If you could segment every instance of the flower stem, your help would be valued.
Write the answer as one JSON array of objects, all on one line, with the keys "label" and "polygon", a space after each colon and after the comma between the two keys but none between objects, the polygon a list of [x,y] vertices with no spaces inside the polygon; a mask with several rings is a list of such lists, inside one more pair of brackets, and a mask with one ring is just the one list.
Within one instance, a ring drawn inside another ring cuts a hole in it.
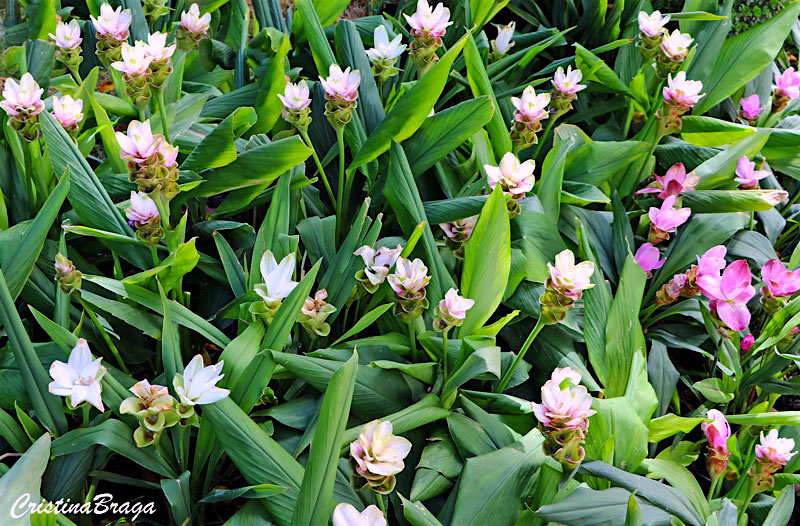
[{"label": "flower stem", "polygon": [[750,212],[749,223],[749,230],[752,231],[754,230],[754,212],[752,211]]},{"label": "flower stem", "polygon": [[76,81],[79,86],[83,83],[82,79],[80,75],[77,67],[70,67],[69,69],[73,77]]},{"label": "flower stem", "polygon": [[414,319],[413,318],[408,320],[409,332],[409,341],[411,352],[412,360],[413,364],[418,362],[418,353],[416,345],[416,335]]},{"label": "flower stem", "polygon": [[130,374],[118,350],[111,340],[110,337],[100,323],[97,317],[93,311],[80,296],[77,297],[84,309],[89,315],[92,321],[114,356],[121,370],[126,374]]},{"label": "flower stem", "polygon": [[442,356],[442,360],[444,381],[446,382],[448,373],[448,335],[449,327],[443,331],[442,336],[442,350],[443,348]]},{"label": "flower stem", "polygon": [[385,504],[383,498],[383,496],[379,493],[375,492],[374,494],[374,498],[375,502],[378,506],[385,517],[387,517],[387,513]]},{"label": "flower stem", "polygon": [[708,492],[707,496],[707,500],[710,504],[713,498],[719,484],[722,479],[722,474],[712,477],[710,486]]},{"label": "flower stem", "polygon": [[337,220],[337,229],[338,233],[337,238],[341,239],[343,224],[345,220],[343,216],[344,187],[345,181],[345,147],[343,137],[344,128],[343,126],[336,129],[339,154],[339,171],[336,206]]},{"label": "flower stem", "polygon": [[159,110],[163,134],[167,143],[170,143],[169,127],[168,122],[164,94],[166,88],[163,86],[157,90],[157,99]]},{"label": "flower stem", "polygon": [[553,127],[557,117],[553,114],[552,118],[548,119],[548,123],[542,136],[541,140],[539,140],[535,151],[532,157],[533,160],[537,158],[549,135],[549,134]]},{"label": "flower stem", "polygon": [[497,385],[494,390],[495,393],[502,393],[509,383],[516,369],[524,357],[536,337],[543,327],[545,326],[544,317],[540,315],[539,319],[527,338],[511,366]]},{"label": "flower stem", "polygon": [[154,267],[155,267],[159,266],[160,262],[160,260],[157,253],[157,246],[153,243],[150,247]]},{"label": "flower stem", "polygon": [[298,130],[305,143],[312,151],[312,155],[313,159],[322,179],[330,200],[333,207],[336,208],[337,204],[336,198],[331,187],[328,179],[322,166],[319,158],[306,130]]}]

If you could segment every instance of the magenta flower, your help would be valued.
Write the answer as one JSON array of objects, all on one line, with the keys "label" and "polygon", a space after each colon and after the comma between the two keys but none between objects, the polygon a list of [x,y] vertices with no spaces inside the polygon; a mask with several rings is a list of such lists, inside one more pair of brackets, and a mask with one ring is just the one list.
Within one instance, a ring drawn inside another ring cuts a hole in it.
[{"label": "magenta flower", "polygon": [[726,264],[725,257],[727,249],[724,245],[718,245],[706,251],[703,255],[698,257],[698,261],[696,273],[697,278],[698,278],[704,275],[719,277],[722,270]]},{"label": "magenta flower", "polygon": [[83,120],[84,116],[82,112],[83,102],[81,99],[75,100],[68,94],[61,98],[57,97],[53,97],[53,115],[64,128],[69,128]]},{"label": "magenta flower", "polygon": [[536,127],[540,121],[549,117],[548,107],[552,96],[548,93],[535,94],[535,89],[531,86],[527,86],[522,94],[522,98],[511,97],[511,101],[516,109],[514,116],[514,120],[524,124],[530,128]]},{"label": "magenta flower", "polygon": [[652,243],[658,243],[669,238],[669,233],[675,232],[678,227],[687,221],[692,212],[688,207],[677,209],[673,207],[676,201],[676,196],[670,194],[662,203],[661,208],[651,207],[648,213],[651,223],[651,228],[648,241]]},{"label": "magenta flower", "polygon": [[583,291],[594,286],[591,282],[591,277],[594,271],[594,263],[590,261],[584,261],[576,265],[574,254],[568,248],[555,256],[555,265],[547,264],[549,275],[548,285],[558,293],[571,299],[576,302],[582,295]]},{"label": "magenta flower", "polygon": [[130,198],[130,207],[126,209],[126,216],[130,225],[133,226],[134,224],[145,225],[155,218],[159,217],[159,212],[155,203],[148,195],[142,192],[136,192],[132,191]]},{"label": "magenta flower", "polygon": [[403,14],[412,30],[410,31],[414,37],[429,37],[433,39],[440,38],[445,35],[447,27],[454,23],[449,21],[450,11],[441,2],[432,10],[426,0],[418,0],[417,5],[417,9],[411,16]]},{"label": "magenta flower", "polygon": [[131,121],[127,130],[127,135],[120,132],[115,133],[116,137],[121,149],[120,155],[123,159],[141,164],[156,154],[160,149],[162,137],[152,133],[149,121],[140,122],[138,121]]},{"label": "magenta flower", "polygon": [[731,429],[723,413],[715,409],[710,409],[707,414],[707,418],[712,419],[711,423],[702,422],[701,427],[707,438],[710,447],[715,448],[719,448],[727,450],[727,441],[731,434]]},{"label": "magenta flower", "polygon": [[143,42],[139,41],[135,46],[131,46],[126,42],[123,43],[121,49],[122,61],[114,62],[110,65],[115,69],[131,77],[137,78],[145,75],[150,71],[149,67],[153,61],[153,57],[147,54],[147,47]]},{"label": "magenta flower", "polygon": [[800,288],[800,269],[789,271],[779,259],[771,259],[762,268],[761,275],[764,285],[770,295],[777,298],[793,296]]},{"label": "magenta flower", "polygon": [[182,28],[195,37],[204,35],[207,33],[211,19],[211,13],[206,13],[201,16],[198,5],[194,2],[188,10],[181,13],[181,20],[180,27]]},{"label": "magenta flower", "polygon": [[677,29],[670,34],[666,32],[661,41],[661,49],[665,56],[676,62],[682,62],[687,56],[689,51],[688,49],[694,39],[688,34],[683,34]]},{"label": "magenta flower", "polygon": [[520,198],[533,189],[535,178],[533,174],[535,167],[535,162],[530,160],[520,163],[519,159],[511,152],[507,152],[501,160],[499,166],[483,165],[487,175],[488,184],[493,190],[499,183],[505,194],[506,193],[515,198]]},{"label": "magenta flower", "polygon": [[650,243],[645,243],[639,247],[635,255],[635,260],[642,268],[646,273],[649,278],[652,274],[653,270],[661,268],[667,259],[660,259],[660,250]]},{"label": "magenta flower", "polygon": [[668,86],[663,88],[663,95],[666,103],[684,107],[692,108],[705,94],[701,94],[703,86],[701,81],[692,81],[686,79],[686,73],[681,70],[674,78],[668,74]]},{"label": "magenta flower", "polygon": [[349,67],[343,71],[338,65],[332,64],[329,69],[329,75],[327,78],[319,77],[322,85],[325,91],[326,98],[342,100],[350,102],[355,101],[358,96],[358,90],[360,83],[360,72],[357,70],[351,72]]},{"label": "magenta flower", "polygon": [[760,444],[755,446],[756,458],[782,466],[786,464],[796,453],[793,449],[795,445],[794,439],[784,438],[779,438],[777,429],[771,429],[765,438],[763,431],[760,436]]},{"label": "magenta flower", "polygon": [[122,41],[128,38],[128,32],[132,19],[131,11],[128,9],[123,10],[119,6],[115,11],[109,4],[105,3],[101,6],[99,18],[90,17],[99,39]]},{"label": "magenta flower", "polygon": [[[588,426],[588,418],[596,413],[591,407],[592,403],[592,398],[585,386],[579,385],[569,385],[562,389],[562,384],[565,378],[573,384],[575,379],[574,370],[567,374],[555,374],[541,388],[542,403],[531,403],[536,418],[545,426],[555,428],[581,429]],[[581,376],[578,374],[578,382]]]},{"label": "magenta flower", "polygon": [[758,187],[758,182],[769,175],[769,171],[763,170],[755,170],[755,162],[750,162],[747,157],[744,156],[739,158],[735,172],[737,177],[734,180],[740,184],[743,189],[754,189]]},{"label": "magenta flower", "polygon": [[401,257],[396,260],[395,269],[395,273],[388,276],[388,282],[397,295],[404,299],[423,299],[425,295],[425,288],[432,278],[427,274],[428,270],[421,260],[417,258],[412,261]]},{"label": "magenta flower", "polygon": [[59,22],[56,28],[55,34],[49,34],[59,48],[64,49],[76,49],[82,42],[80,26],[77,20],[73,19],[69,23]]},{"label": "magenta flower", "polygon": [[775,73],[775,83],[772,88],[777,92],[777,94],[790,100],[794,100],[800,96],[800,72],[796,72],[794,68],[789,68],[781,74]]},{"label": "magenta flower", "polygon": [[639,190],[636,194],[658,193],[658,197],[663,200],[670,196],[677,196],[682,192],[686,192],[693,191],[699,182],[699,178],[692,172],[687,174],[685,167],[682,163],[677,163],[668,169],[664,176],[655,175],[655,183],[650,187]]},{"label": "magenta flower", "polygon": [[754,335],[752,333],[747,335],[741,340],[740,344],[740,348],[741,352],[748,352],[752,347],[754,345],[755,339]]},{"label": "magenta flower", "polygon": [[757,119],[761,112],[767,106],[760,106],[760,100],[758,94],[754,94],[750,96],[740,99],[741,111],[742,118],[749,121],[753,121]]},{"label": "magenta flower", "polygon": [[588,86],[580,84],[582,78],[582,74],[580,70],[572,70],[571,66],[568,66],[566,73],[562,67],[560,67],[555,72],[552,83],[555,90],[564,95],[573,95],[587,87]]},{"label": "magenta flower", "polygon": [[664,27],[668,22],[670,18],[670,15],[662,16],[660,11],[655,11],[649,15],[646,12],[642,11],[638,14],[638,23],[641,34],[642,33],[648,37],[656,37],[667,31]]},{"label": "magenta flower", "polygon": [[6,79],[2,95],[4,100],[0,102],[0,106],[7,114],[20,120],[39,114],[44,108],[44,104],[41,99],[44,89],[39,86],[30,73],[25,73],[19,82],[11,78]]},{"label": "magenta flower", "polygon": [[711,300],[711,307],[726,326],[735,331],[742,331],[748,327],[750,319],[750,313],[747,307],[747,303],[755,294],[755,290],[751,283],[752,277],[746,260],[737,260],[730,264],[719,277],[712,274],[701,274],[697,279],[697,284],[703,294]]},{"label": "magenta flower", "polygon": [[311,103],[310,94],[309,89],[305,81],[302,80],[296,84],[290,83],[287,82],[283,96],[280,94],[277,95],[283,104],[284,106],[284,111],[300,111],[306,109]]}]

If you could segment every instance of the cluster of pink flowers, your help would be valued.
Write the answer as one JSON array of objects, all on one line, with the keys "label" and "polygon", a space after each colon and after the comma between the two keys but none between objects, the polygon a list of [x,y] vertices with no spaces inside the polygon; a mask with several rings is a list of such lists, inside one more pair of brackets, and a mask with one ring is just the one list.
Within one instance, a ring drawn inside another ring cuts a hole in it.
[{"label": "cluster of pink flowers", "polygon": [[476,215],[439,225],[442,229],[446,236],[445,241],[446,245],[451,249],[456,257],[463,258],[464,252],[464,245],[470,238],[477,222],[479,216]]},{"label": "cluster of pink flowers", "polygon": [[670,195],[664,199],[660,208],[651,207],[648,212],[648,216],[651,222],[651,225],[648,237],[648,242],[656,244],[669,239],[669,234],[675,232],[678,227],[686,222],[691,215],[691,211],[688,207],[682,208],[675,208],[677,197],[674,195]]},{"label": "cluster of pink flowers", "polygon": [[435,308],[435,314],[436,318],[433,323],[435,329],[442,331],[462,324],[466,316],[466,312],[473,307],[475,301],[471,299],[465,298],[459,295],[456,289],[450,288],[445,296]]},{"label": "cluster of pink flowers", "polygon": [[546,281],[544,294],[540,297],[541,316],[545,324],[553,324],[563,320],[567,313],[582,296],[583,291],[593,287],[591,280],[594,270],[594,262],[586,261],[576,264],[574,255],[571,250],[566,249],[555,256],[555,265],[547,263],[549,277]]},{"label": "cluster of pink flowers", "polygon": [[748,158],[744,156],[738,159],[737,166],[735,172],[736,176],[734,180],[739,183],[741,188],[746,190],[758,188],[759,181],[771,174],[767,170],[755,170],[756,162],[750,162]]},{"label": "cluster of pink flowers", "polygon": [[663,96],[666,104],[684,113],[692,108],[705,94],[701,93],[703,86],[701,81],[687,80],[685,72],[681,71],[674,78],[669,74],[667,80],[668,85],[663,88]]},{"label": "cluster of pink flowers", "polygon": [[800,73],[793,68],[788,68],[782,74],[775,73],[775,82],[773,86],[773,111],[777,112],[785,108],[788,102],[800,97]]},{"label": "cluster of pink flowers", "polygon": [[662,305],[669,304],[677,300],[679,296],[691,297],[700,293],[697,283],[698,278],[705,273],[718,274],[725,265],[725,261],[726,247],[719,245],[708,250],[702,256],[698,256],[698,263],[692,266],[690,270],[685,273],[676,274],[665,284],[661,288],[657,293],[656,298],[656,305]]},{"label": "cluster of pink flowers", "polygon": [[53,97],[53,115],[60,124],[69,132],[78,130],[78,123],[82,121],[85,115],[82,113],[83,105],[83,100],[79,99],[75,100],[70,95],[66,95],[60,98],[58,97]]},{"label": "cluster of pink flowers", "polygon": [[412,35],[416,38],[424,38],[437,39],[443,37],[447,29],[453,22],[449,20],[450,12],[442,3],[437,4],[433,10],[426,0],[418,0],[416,10],[411,16],[404,14],[406,20],[411,28]]},{"label": "cluster of pink flowers", "polygon": [[176,161],[179,152],[177,148],[167,143],[163,135],[159,134],[153,134],[149,121],[140,122],[134,120],[129,123],[127,133],[116,132],[115,136],[120,147],[120,157],[128,162],[129,179],[138,185],[140,191],[148,193],[158,188],[169,198],[175,195],[179,190],[176,182],[178,177]]},{"label": "cluster of pink flowers", "polygon": [[211,13],[206,13],[201,16],[199,8],[197,4],[193,3],[190,7],[188,11],[183,11],[180,17],[181,21],[176,34],[176,39],[181,48],[187,52],[197,47],[198,42],[204,38],[208,31],[211,20]]},{"label": "cluster of pink flowers", "polygon": [[359,70],[351,71],[349,67],[343,70],[336,64],[332,64],[329,69],[329,74],[328,78],[319,77],[321,85],[324,89],[327,101],[325,115],[333,127],[341,130],[352,118],[352,112],[355,108],[361,78]]},{"label": "cluster of pink flowers", "polygon": [[2,94],[3,99],[0,103],[0,107],[10,116],[9,125],[15,129],[26,141],[32,141],[38,138],[39,133],[38,116],[44,109],[44,102],[40,99],[44,91],[38,84],[30,73],[25,73],[19,82],[11,78],[6,79]]},{"label": "cluster of pink flowers", "polygon": [[402,319],[410,319],[420,316],[428,306],[428,302],[426,298],[426,288],[432,278],[428,274],[428,270],[423,261],[417,258],[412,261],[402,257],[398,257],[395,264],[395,270],[393,274],[388,275],[387,279],[396,296],[398,309],[396,314]]},{"label": "cluster of pink flowers", "polygon": [[639,48],[644,58],[649,61],[655,59],[654,67],[659,77],[663,79],[670,73],[678,70],[687,56],[693,40],[691,36],[676,29],[670,33],[665,27],[670,19],[670,15],[662,16],[658,10],[649,15],[645,12],[639,12],[638,19],[640,37]]},{"label": "cluster of pink flowers", "polygon": [[[717,246],[710,250],[699,260],[696,283],[703,295],[710,299],[710,307],[719,319],[730,329],[736,331],[742,331],[748,327],[750,320],[750,313],[747,307],[747,303],[755,294],[755,290],[752,284],[752,276],[748,265],[745,260],[734,261],[722,270],[725,264],[724,257],[726,250],[724,246]],[[709,254],[713,249],[714,253]]]},{"label": "cluster of pink flowers", "polygon": [[771,429],[766,436],[761,432],[760,441],[755,447],[756,463],[747,472],[749,480],[749,495],[751,496],[774,487],[774,474],[784,466],[797,453],[794,451],[795,443],[793,439],[780,437],[777,429]]},{"label": "cluster of pink flowers", "polygon": [[661,37],[666,31],[665,26],[670,20],[670,15],[662,16],[660,11],[656,10],[650,15],[643,11],[639,12],[638,19],[639,30],[644,37]]},{"label": "cluster of pink flowers", "polygon": [[91,22],[95,29],[98,39],[107,40],[112,40],[120,42],[127,40],[132,19],[132,15],[129,9],[123,10],[121,6],[114,10],[108,2],[101,5],[100,14],[97,18],[90,16]]},{"label": "cluster of pink flowers", "polygon": [[361,479],[363,483],[356,483],[363,489],[371,489],[377,493],[384,494],[390,493],[395,487],[395,476],[405,468],[403,461],[410,451],[412,446],[410,441],[402,437],[393,435],[393,427],[391,421],[374,420],[363,427],[357,440],[350,444],[351,465],[356,476]]},{"label": "cluster of pink flowers", "polygon": [[80,52],[80,45],[82,42],[80,25],[78,21],[74,19],[67,23],[62,21],[57,24],[55,34],[50,33],[49,35],[55,42],[57,47],[56,54],[57,59],[73,71],[81,63],[82,59]]},{"label": "cluster of pink flowers", "polygon": [[654,175],[655,181],[647,187],[636,192],[637,195],[641,194],[658,193],[657,197],[664,200],[671,196],[679,197],[682,192],[688,192],[693,191],[699,182],[699,178],[693,172],[687,173],[685,167],[682,163],[677,163],[668,169],[664,176]]},{"label": "cluster of pink flowers", "polygon": [[490,165],[483,165],[487,175],[487,180],[489,185],[492,190],[499,184],[505,193],[509,195],[514,199],[520,199],[533,189],[535,178],[533,174],[535,167],[535,162],[530,160],[520,163],[519,159],[511,152],[507,152],[503,157],[497,167]]},{"label": "cluster of pink flowers", "polygon": [[761,289],[761,302],[767,312],[772,315],[778,312],[784,305],[786,299],[791,297],[800,290],[800,269],[792,271],[788,270],[784,264],[778,259],[771,259],[762,267],[761,274],[763,285]]},{"label": "cluster of pink flowers", "polygon": [[135,227],[137,238],[141,241],[148,244],[157,244],[163,235],[163,230],[161,226],[159,211],[153,199],[143,192],[136,192],[132,191],[130,197],[130,207],[125,210],[129,225]]},{"label": "cluster of pink flowers", "polygon": [[572,70],[571,66],[568,66],[566,72],[560,66],[555,73],[552,82],[554,93],[552,107],[553,105],[554,118],[572,108],[571,104],[577,97],[577,93],[588,87],[580,83],[582,79],[582,74],[580,70]]},{"label": "cluster of pink flowers", "polygon": [[541,93],[537,95],[533,86],[527,86],[523,91],[521,98],[515,97],[511,97],[511,101],[516,110],[514,113],[514,124],[511,131],[513,141],[518,144],[517,151],[537,143],[536,133],[542,129],[541,121],[550,117],[548,108],[551,101],[551,95],[548,93]]}]

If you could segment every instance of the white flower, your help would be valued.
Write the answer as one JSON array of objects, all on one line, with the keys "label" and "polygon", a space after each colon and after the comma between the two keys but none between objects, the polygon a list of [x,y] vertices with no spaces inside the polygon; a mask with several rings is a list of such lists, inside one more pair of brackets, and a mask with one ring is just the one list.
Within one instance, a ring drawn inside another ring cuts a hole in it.
[{"label": "white flower", "polygon": [[638,22],[640,31],[645,35],[649,37],[655,37],[666,31],[664,27],[668,22],[670,18],[669,15],[662,17],[660,11],[655,11],[650,15],[643,11],[638,14]]},{"label": "white flower", "polygon": [[382,25],[378,25],[374,31],[374,47],[366,51],[369,58],[372,62],[378,62],[382,61],[393,60],[402,55],[407,46],[401,43],[402,35],[397,35],[393,40],[389,41],[386,28]]},{"label": "white flower", "polygon": [[404,248],[399,244],[395,249],[391,249],[384,247],[377,248],[377,250],[365,244],[353,253],[361,257],[365,265],[364,273],[372,285],[379,285],[384,282],[389,271],[394,264]]},{"label": "white flower", "polygon": [[114,62],[110,65],[119,71],[132,77],[140,77],[149,72],[149,67],[154,58],[146,53],[146,44],[140,41],[134,46],[130,46],[127,42],[123,42],[121,49],[122,61]]},{"label": "white flower", "polygon": [[661,49],[666,56],[671,59],[678,62],[683,61],[688,54],[688,49],[694,39],[688,34],[683,34],[677,29],[670,34],[665,34],[662,39],[661,44]]},{"label": "white flower", "polygon": [[86,340],[81,338],[71,352],[67,363],[56,360],[51,365],[49,373],[53,380],[48,387],[49,392],[55,395],[68,397],[70,407],[76,407],[86,401],[103,413],[104,408],[101,396],[102,387],[100,382],[107,369],[100,365],[102,358],[93,360]]},{"label": "white flower", "polygon": [[185,11],[181,13],[181,20],[180,27],[181,27],[193,35],[199,36],[207,33],[211,19],[211,13],[206,13],[200,16],[199,6],[195,3],[191,5],[191,6],[188,12]]},{"label": "white flower", "polygon": [[255,285],[255,292],[268,304],[273,304],[287,297],[297,285],[299,283],[292,280],[295,267],[295,254],[292,253],[283,258],[279,265],[272,252],[268,249],[263,255],[260,264],[260,269],[264,283]]},{"label": "white flower", "polygon": [[62,49],[76,49],[82,42],[80,26],[77,20],[73,19],[69,23],[59,22],[56,28],[55,34],[49,34],[49,36],[55,40],[57,46]]},{"label": "white flower", "polygon": [[177,45],[174,43],[168,46],[165,43],[169,34],[157,32],[149,35],[147,43],[141,43],[144,47],[144,52],[147,56],[152,57],[153,61],[158,62],[164,62],[168,61],[176,49]]},{"label": "white flower", "polygon": [[512,40],[515,29],[515,22],[512,22],[498,29],[498,35],[496,39],[491,42],[492,48],[497,55],[505,55],[515,44]]},{"label": "white flower", "polygon": [[173,383],[175,390],[179,396],[181,403],[193,406],[213,403],[223,399],[229,395],[230,390],[216,387],[216,383],[225,375],[219,374],[223,369],[224,361],[220,361],[218,364],[204,367],[203,357],[198,353],[190,362],[185,369],[183,374],[176,374]]}]

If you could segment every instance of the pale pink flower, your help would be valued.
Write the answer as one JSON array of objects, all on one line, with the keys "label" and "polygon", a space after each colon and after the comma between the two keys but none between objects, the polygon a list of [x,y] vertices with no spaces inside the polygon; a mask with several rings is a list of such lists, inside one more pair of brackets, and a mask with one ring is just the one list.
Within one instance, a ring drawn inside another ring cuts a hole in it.
[{"label": "pale pink flower", "polygon": [[522,197],[528,192],[532,190],[535,182],[535,178],[533,174],[535,167],[535,162],[530,160],[520,163],[519,159],[511,152],[507,152],[501,160],[499,166],[484,165],[489,186],[494,189],[499,183],[504,192],[510,194],[515,197]]},{"label": "pale pink flower", "polygon": [[373,38],[374,47],[365,51],[372,63],[380,63],[388,61],[393,61],[402,55],[406,48],[406,45],[402,44],[402,35],[398,34],[390,41],[388,37],[388,33],[384,25],[379,25],[374,29]]},{"label": "pale pink flower", "polygon": [[713,448],[727,449],[727,441],[731,434],[731,429],[723,413],[715,409],[712,409],[707,412],[707,418],[712,420],[711,423],[702,422],[701,427],[707,438],[709,446]]},{"label": "pale pink flower", "polygon": [[782,466],[786,464],[796,453],[793,449],[795,445],[794,440],[789,438],[779,438],[778,430],[772,428],[766,436],[761,431],[760,438],[760,443],[755,446],[756,457]]},{"label": "pale pink flower", "polygon": [[168,34],[157,32],[149,35],[148,37],[148,41],[144,46],[144,52],[146,56],[151,57],[154,62],[168,62],[178,45],[174,43],[168,46],[166,44]]},{"label": "pale pink flower", "polygon": [[758,187],[758,182],[769,175],[769,171],[763,170],[755,170],[755,162],[750,162],[746,156],[738,158],[735,174],[738,176],[733,179],[740,184],[745,189],[754,189]]},{"label": "pale pink flower", "polygon": [[701,81],[686,80],[686,72],[680,71],[674,78],[668,74],[668,86],[663,88],[663,94],[665,102],[683,106],[693,107],[705,94],[701,94],[703,86]]},{"label": "pale pink flower", "polygon": [[574,254],[568,248],[555,256],[555,265],[547,264],[549,275],[548,285],[560,294],[566,296],[575,301],[579,300],[583,291],[594,286],[591,282],[591,277],[594,271],[594,263],[590,261],[584,261],[576,265]]},{"label": "pale pink flower", "polygon": [[737,260],[730,264],[723,272],[721,276],[716,276],[712,274],[703,274],[698,277],[696,282],[702,293],[711,300],[710,305],[722,322],[734,331],[742,331],[748,327],[750,320],[750,313],[747,307],[747,303],[755,294],[755,290],[751,283],[752,277],[746,260]]},{"label": "pale pink flower", "polygon": [[580,372],[576,371],[569,367],[565,367],[561,368],[556,368],[552,371],[550,380],[560,386],[566,379],[573,386],[580,385],[582,375]]},{"label": "pale pink flower", "polygon": [[441,328],[461,325],[466,316],[466,311],[472,308],[475,302],[474,300],[462,297],[455,288],[450,288],[436,308],[436,313],[439,318]]},{"label": "pale pink flower", "polygon": [[798,98],[800,95],[800,72],[796,72],[793,67],[787,69],[781,74],[775,73],[775,83],[772,88],[780,94],[791,100]]},{"label": "pale pink flower", "polygon": [[467,241],[471,235],[478,220],[479,216],[476,215],[465,218],[459,219],[455,221],[439,225],[449,239],[454,239],[461,242]]},{"label": "pale pink flower", "polygon": [[284,106],[284,111],[300,111],[306,109],[311,103],[309,88],[304,80],[302,80],[296,84],[288,83],[287,81],[283,95],[279,94],[277,95],[283,104]]},{"label": "pale pink flower", "polygon": [[384,476],[391,476],[400,473],[405,467],[403,461],[410,451],[412,446],[410,441],[402,437],[393,435],[392,423],[388,420],[384,421],[375,420],[364,425],[357,440],[350,444],[350,455],[356,463],[356,471],[362,476],[369,479],[374,475]]},{"label": "pale pink flower", "polygon": [[507,25],[498,28],[498,34],[496,39],[491,42],[492,50],[499,56],[507,55],[508,51],[516,44],[512,41],[515,29],[515,22],[513,21]]},{"label": "pale pink flower", "polygon": [[650,243],[645,243],[640,246],[635,255],[635,260],[642,268],[648,276],[651,276],[652,271],[660,268],[664,265],[666,258],[660,259],[661,255],[659,249]]},{"label": "pale pink flower", "polygon": [[745,120],[752,121],[756,120],[760,114],[767,106],[760,106],[760,100],[758,94],[752,94],[752,96],[741,98],[740,101],[742,116]]},{"label": "pale pink flower", "polygon": [[552,83],[554,90],[564,95],[573,95],[587,87],[588,86],[580,84],[583,75],[579,69],[573,70],[569,65],[565,73],[563,67],[559,67],[555,72]]},{"label": "pale pink flower", "polygon": [[126,42],[123,43],[121,49],[122,61],[111,63],[112,67],[117,70],[132,77],[140,77],[148,73],[150,65],[153,61],[153,57],[148,55],[146,51],[147,47],[143,42],[139,41],[135,46],[131,46]]},{"label": "pale pink flower", "polygon": [[144,379],[133,385],[129,390],[137,397],[141,404],[141,409],[150,409],[154,411],[163,411],[168,410],[174,405],[174,398],[170,395],[167,387],[150,383],[148,380]]},{"label": "pale pink flower", "polygon": [[763,267],[761,271],[762,280],[770,295],[777,298],[793,296],[800,288],[800,269],[789,271],[779,259],[770,259]]},{"label": "pale pink flower", "polygon": [[59,22],[56,28],[55,34],[49,34],[59,48],[64,49],[75,49],[82,43],[81,30],[78,21],[74,19],[69,22],[70,23]]},{"label": "pale pink flower", "polygon": [[751,333],[742,338],[740,345],[740,350],[743,352],[748,352],[752,347],[754,345],[755,339],[754,335]]},{"label": "pale pink flower", "polygon": [[669,15],[663,16],[661,15],[660,11],[655,11],[649,15],[646,12],[642,11],[638,14],[638,23],[641,34],[642,33],[648,37],[655,37],[667,31],[663,28],[668,22],[670,18]]},{"label": "pale pink flower", "polygon": [[388,276],[387,279],[390,285],[397,295],[404,299],[422,299],[425,294],[425,288],[432,278],[427,274],[428,270],[422,261],[417,258],[412,261],[401,257],[396,260],[395,269],[395,273]]},{"label": "pale pink flower", "polygon": [[51,364],[49,373],[53,380],[48,386],[49,393],[59,396],[68,397],[68,405],[74,408],[85,402],[89,403],[100,411],[105,411],[101,396],[102,387],[101,381],[106,372],[106,368],[100,365],[102,358],[93,359],[87,341],[81,337],[71,352],[67,363],[56,360]]},{"label": "pale pink flower", "polygon": [[206,13],[200,16],[199,8],[197,4],[192,4],[188,11],[181,12],[181,20],[180,27],[195,36],[205,35],[207,33],[211,19],[211,13]]},{"label": "pale pink flower", "polygon": [[163,141],[162,141],[159,148],[159,152],[161,156],[161,165],[165,167],[171,167],[175,165],[179,150],[178,148]]},{"label": "pale pink flower", "polygon": [[447,27],[453,23],[449,21],[450,11],[441,3],[437,4],[433,11],[426,0],[418,0],[417,9],[411,16],[403,14],[412,30],[411,32],[414,37],[429,37],[434,39],[439,38],[445,35]]},{"label": "pale pink flower", "polygon": [[660,48],[665,55],[672,60],[678,62],[682,62],[687,56],[689,51],[688,49],[694,39],[688,34],[683,34],[676,28],[671,34],[666,32],[662,38]]},{"label": "pale pink flower", "polygon": [[390,270],[395,264],[404,248],[398,244],[396,248],[392,249],[380,246],[377,250],[367,245],[362,246],[353,253],[361,257],[365,265],[364,273],[372,285],[379,285],[384,282]]},{"label": "pale pink flower", "polygon": [[[585,386],[579,385],[575,382],[575,371],[566,374],[554,372],[553,377],[544,384],[541,389],[542,403],[532,403],[533,412],[537,419],[545,426],[555,428],[561,428],[580,429],[588,426],[588,418],[597,412],[591,409],[592,398]],[[564,378],[577,385],[568,385],[562,388]],[[580,375],[577,373],[577,380],[580,381]]]},{"label": "pale pink flower", "polygon": [[64,128],[68,128],[83,120],[84,116],[82,112],[83,104],[83,100],[79,99],[75,100],[69,94],[62,97],[53,97],[53,115]]},{"label": "pale pink flower", "polygon": [[20,120],[24,118],[36,115],[44,109],[44,102],[40,99],[45,89],[41,88],[30,73],[25,73],[19,82],[11,78],[7,78],[5,82],[2,94],[4,100],[0,102],[0,106],[9,116],[18,117]]},{"label": "pale pink flower", "polygon": [[648,215],[653,226],[660,231],[668,233],[674,232],[676,228],[685,223],[691,215],[691,211],[688,207],[677,209],[673,207],[676,201],[676,196],[670,194],[662,203],[661,208],[651,207],[649,210]]},{"label": "pale pink flower", "polygon": [[355,507],[348,503],[340,503],[335,508],[332,519],[333,526],[387,526],[387,522],[382,512],[377,506],[373,505],[367,506],[363,512],[359,512]]},{"label": "pale pink flower", "polygon": [[149,120],[142,122],[133,120],[128,124],[127,135],[121,132],[116,132],[115,134],[121,150],[120,155],[123,159],[138,163],[143,163],[159,151],[163,137],[153,134],[151,128]]},{"label": "pale pink flower", "polygon": [[120,41],[126,40],[128,36],[128,32],[132,19],[131,11],[128,9],[123,10],[119,6],[115,11],[109,4],[105,3],[101,5],[100,16],[96,18],[89,16],[99,38],[103,38]]},{"label": "pale pink flower", "polygon": [[682,192],[686,192],[693,191],[699,182],[699,178],[692,172],[687,174],[685,167],[682,163],[677,163],[668,169],[664,176],[655,175],[655,182],[653,186],[639,190],[636,194],[658,193],[658,197],[663,200],[670,196],[677,196]]},{"label": "pale pink flower", "polygon": [[357,70],[351,72],[349,67],[343,71],[337,64],[331,64],[329,70],[329,75],[327,78],[319,77],[322,85],[325,91],[325,96],[329,99],[339,99],[350,102],[354,101],[358,96],[358,90],[360,83],[360,72]]},{"label": "pale pink flower", "polygon": [[155,203],[148,195],[142,192],[137,192],[131,191],[130,200],[130,207],[125,210],[128,221],[131,226],[137,223],[141,225],[147,224],[155,218],[159,217],[159,212]]},{"label": "pale pink flower", "polygon": [[522,94],[522,98],[511,97],[511,101],[516,109],[514,116],[514,120],[530,126],[536,124],[541,120],[549,118],[548,107],[552,96],[548,93],[541,93],[537,95],[533,86],[527,86]]}]

